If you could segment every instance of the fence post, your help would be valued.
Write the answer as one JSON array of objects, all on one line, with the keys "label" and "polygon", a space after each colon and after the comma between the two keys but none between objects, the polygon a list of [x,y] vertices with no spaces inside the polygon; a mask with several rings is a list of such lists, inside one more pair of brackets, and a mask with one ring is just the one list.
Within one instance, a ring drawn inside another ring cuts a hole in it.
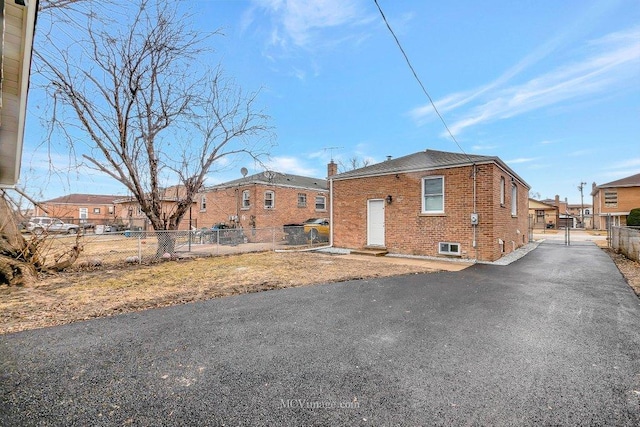
[{"label": "fence post", "polygon": [[138,249],[138,263],[141,264],[142,262],[142,243],[141,245],[142,235],[140,234],[139,233],[137,241]]}]

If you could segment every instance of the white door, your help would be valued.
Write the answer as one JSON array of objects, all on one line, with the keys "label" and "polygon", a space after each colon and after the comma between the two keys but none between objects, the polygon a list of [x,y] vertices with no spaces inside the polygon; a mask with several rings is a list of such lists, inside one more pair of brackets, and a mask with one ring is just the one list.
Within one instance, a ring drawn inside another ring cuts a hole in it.
[{"label": "white door", "polygon": [[368,236],[367,241],[368,246],[379,246],[384,247],[385,243],[385,220],[384,215],[385,211],[384,200],[368,200],[367,231]]}]

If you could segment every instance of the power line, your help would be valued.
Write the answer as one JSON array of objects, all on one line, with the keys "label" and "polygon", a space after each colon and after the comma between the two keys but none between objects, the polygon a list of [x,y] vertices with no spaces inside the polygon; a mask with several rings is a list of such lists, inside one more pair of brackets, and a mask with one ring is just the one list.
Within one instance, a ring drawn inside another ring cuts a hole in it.
[{"label": "power line", "polygon": [[451,138],[462,152],[463,154],[467,156],[470,162],[474,163],[468,154],[466,153],[450,130],[442,115],[437,108],[432,98],[421,81],[417,74],[399,40],[387,20],[377,0],[374,1],[387,27],[394,39],[414,77],[422,89],[423,92],[427,97],[436,113],[440,119]]}]

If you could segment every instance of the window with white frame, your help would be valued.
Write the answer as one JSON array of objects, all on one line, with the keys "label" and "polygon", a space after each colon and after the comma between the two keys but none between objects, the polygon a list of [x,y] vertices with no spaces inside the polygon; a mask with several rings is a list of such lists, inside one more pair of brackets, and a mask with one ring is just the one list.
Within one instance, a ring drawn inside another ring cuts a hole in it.
[{"label": "window with white frame", "polygon": [[264,196],[264,208],[267,209],[273,209],[275,206],[275,193],[272,191],[265,191]]},{"label": "window with white frame", "polygon": [[242,208],[245,209],[246,209],[250,208],[250,191],[248,190],[244,190],[242,193]]},{"label": "window with white frame", "polygon": [[315,201],[315,209],[319,211],[323,211],[326,210],[326,197],[324,196],[316,196]]},{"label": "window with white frame", "polygon": [[500,179],[500,202],[501,206],[504,206],[505,204],[505,179],[506,178],[502,177]]},{"label": "window with white frame", "polygon": [[422,181],[423,202],[422,211],[424,213],[444,213],[444,177],[440,176],[436,176],[434,177],[425,177]]},{"label": "window with white frame", "polygon": [[515,183],[513,183],[511,189],[511,215],[516,217],[517,213],[517,187]]},{"label": "window with white frame", "polygon": [[200,210],[202,211],[206,211],[207,205],[207,203],[206,196],[201,196]]},{"label": "window with white frame", "polygon": [[304,193],[298,193],[297,200],[298,198],[298,207],[306,207],[307,205],[307,195]]},{"label": "window with white frame", "polygon": [[108,212],[109,214],[113,214],[115,209],[115,207],[113,206],[109,206],[108,208]]},{"label": "window with white frame", "polygon": [[100,209],[98,206],[97,208],[93,208],[93,213],[96,214],[100,214]]},{"label": "window with white frame", "polygon": [[461,251],[460,250],[460,244],[458,243],[446,242],[440,242],[438,251],[440,254],[451,255],[460,255]]}]

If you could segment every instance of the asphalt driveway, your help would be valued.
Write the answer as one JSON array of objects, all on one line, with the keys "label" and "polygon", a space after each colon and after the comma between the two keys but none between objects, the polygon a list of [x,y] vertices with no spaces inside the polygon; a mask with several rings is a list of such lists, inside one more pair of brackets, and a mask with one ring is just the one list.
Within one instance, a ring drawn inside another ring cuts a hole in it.
[{"label": "asphalt driveway", "polygon": [[418,275],[297,288],[239,296],[20,333],[0,336],[0,425],[386,425],[640,425],[640,300],[633,294],[608,256],[590,242],[573,246],[545,243],[509,266],[476,265],[460,272]]}]

